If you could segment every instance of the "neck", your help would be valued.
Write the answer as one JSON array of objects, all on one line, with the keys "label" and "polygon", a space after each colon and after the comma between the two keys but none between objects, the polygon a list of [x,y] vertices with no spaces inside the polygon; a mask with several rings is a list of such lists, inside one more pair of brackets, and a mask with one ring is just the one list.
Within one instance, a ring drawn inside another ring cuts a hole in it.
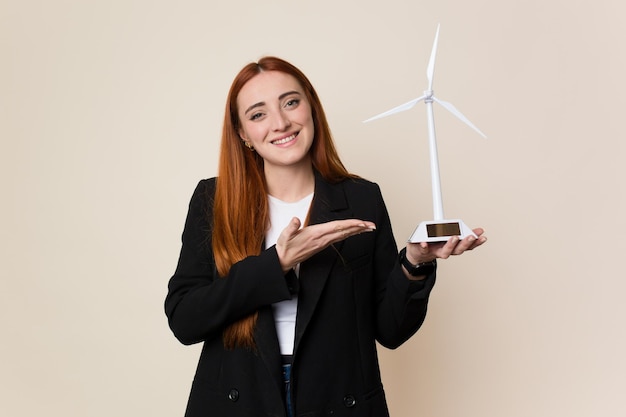
[{"label": "neck", "polygon": [[315,184],[315,177],[311,163],[297,167],[292,166],[286,167],[277,167],[275,166],[270,169],[265,168],[265,176],[269,194],[274,197],[286,202],[295,202],[300,200],[310,194],[314,192]]}]

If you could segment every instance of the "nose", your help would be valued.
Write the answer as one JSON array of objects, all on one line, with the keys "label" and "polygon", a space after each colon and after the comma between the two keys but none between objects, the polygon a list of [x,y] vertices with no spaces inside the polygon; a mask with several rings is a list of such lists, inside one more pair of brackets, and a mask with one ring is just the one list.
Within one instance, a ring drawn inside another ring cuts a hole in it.
[{"label": "nose", "polygon": [[272,127],[274,131],[283,131],[288,128],[291,124],[290,120],[289,119],[285,113],[281,111],[277,111],[279,112],[276,112],[273,118],[273,123]]}]

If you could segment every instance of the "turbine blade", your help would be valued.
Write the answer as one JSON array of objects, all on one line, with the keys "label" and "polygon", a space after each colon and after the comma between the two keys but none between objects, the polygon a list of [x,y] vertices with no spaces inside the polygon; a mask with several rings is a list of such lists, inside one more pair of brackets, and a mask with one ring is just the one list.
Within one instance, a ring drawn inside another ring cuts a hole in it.
[{"label": "turbine blade", "polygon": [[482,136],[482,137],[487,138],[487,136],[482,132],[465,117],[459,110],[455,108],[455,106],[448,102],[433,97],[433,100],[440,104],[443,107],[454,115]]},{"label": "turbine blade", "polygon": [[433,80],[434,74],[434,68],[436,56],[437,49],[440,24],[438,24],[436,34],[433,45],[427,69],[427,77],[429,86],[427,90],[432,91]]},{"label": "turbine blade", "polygon": [[363,121],[365,123],[381,118],[400,112],[408,110],[413,107],[420,101],[427,97],[425,95],[420,97],[403,104],[392,109],[372,117]]}]

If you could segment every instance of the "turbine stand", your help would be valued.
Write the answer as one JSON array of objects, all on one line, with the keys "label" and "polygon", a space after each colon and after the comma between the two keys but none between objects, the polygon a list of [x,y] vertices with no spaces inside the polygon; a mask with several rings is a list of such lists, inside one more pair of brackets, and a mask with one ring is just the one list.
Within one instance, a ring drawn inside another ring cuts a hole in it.
[{"label": "turbine stand", "polygon": [[424,221],[419,224],[411,236],[408,241],[412,243],[416,243],[425,242],[429,243],[434,242],[445,242],[454,236],[458,236],[461,240],[468,236],[472,236],[477,237],[475,233],[460,219],[451,219],[447,220],[438,220]]}]

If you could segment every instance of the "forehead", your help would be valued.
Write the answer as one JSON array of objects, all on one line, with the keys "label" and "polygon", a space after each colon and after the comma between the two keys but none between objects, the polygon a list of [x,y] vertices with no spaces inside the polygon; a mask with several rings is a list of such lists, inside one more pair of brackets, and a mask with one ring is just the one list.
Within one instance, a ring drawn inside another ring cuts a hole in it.
[{"label": "forehead", "polygon": [[266,103],[278,100],[280,95],[292,91],[296,91],[303,94],[303,89],[295,77],[285,73],[277,71],[265,71],[256,75],[245,84],[240,91],[237,98],[238,109],[245,108],[250,105],[263,102]]}]

